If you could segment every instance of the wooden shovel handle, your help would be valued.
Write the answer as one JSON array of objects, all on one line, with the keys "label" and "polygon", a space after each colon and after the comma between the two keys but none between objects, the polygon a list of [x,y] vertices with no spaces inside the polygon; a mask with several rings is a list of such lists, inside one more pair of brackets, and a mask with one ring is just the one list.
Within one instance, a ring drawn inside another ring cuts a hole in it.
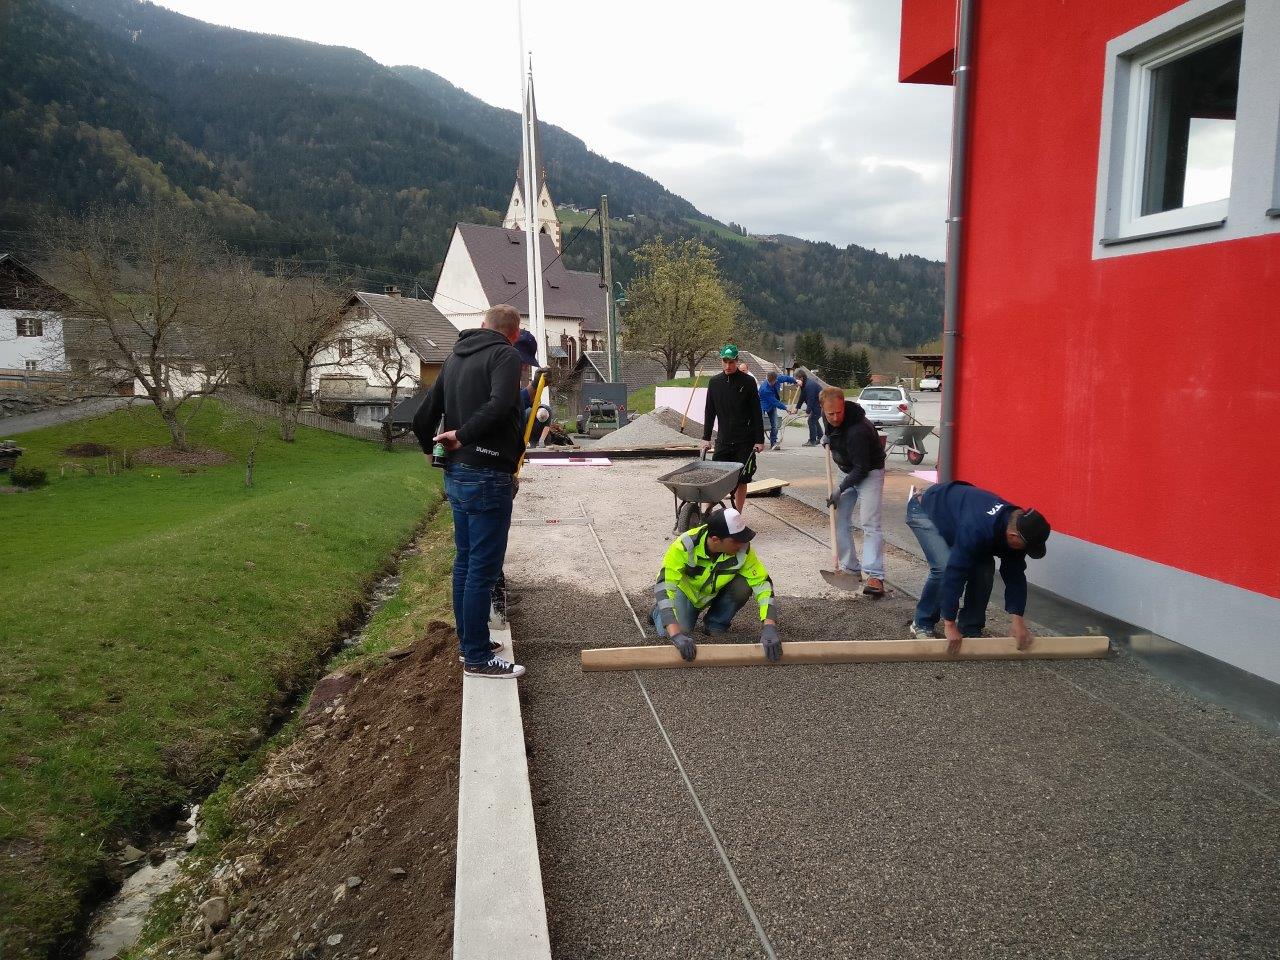
[{"label": "wooden shovel handle", "polygon": [[[834,564],[833,569],[839,571],[839,559],[836,535],[836,508],[828,503],[829,528],[832,552]],[[832,457],[829,447],[824,447],[824,462],[826,470],[828,500],[834,492],[834,483],[832,467]]]}]

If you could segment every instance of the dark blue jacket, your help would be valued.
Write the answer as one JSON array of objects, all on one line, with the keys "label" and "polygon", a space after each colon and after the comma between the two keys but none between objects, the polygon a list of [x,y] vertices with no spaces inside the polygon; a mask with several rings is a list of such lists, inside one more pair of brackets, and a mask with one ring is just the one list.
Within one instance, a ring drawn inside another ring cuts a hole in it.
[{"label": "dark blue jacket", "polygon": [[1001,577],[1005,585],[1005,609],[1009,614],[1024,615],[1027,595],[1026,553],[1009,546],[1006,536],[1010,513],[1019,508],[992,493],[960,481],[934,485],[924,493],[920,504],[951,549],[941,588],[941,614],[944,620],[955,620],[965,586],[974,567],[999,557]]},{"label": "dark blue jacket", "polygon": [[762,412],[766,414],[773,410],[786,410],[787,406],[782,401],[777,386],[786,383],[797,383],[796,378],[784,375],[778,375],[775,384],[770,384],[767,379],[760,384],[758,392]]},{"label": "dark blue jacket", "polygon": [[806,406],[810,416],[820,415],[821,411],[819,397],[822,387],[814,377],[807,377],[800,389],[800,394],[796,404],[797,410],[802,406]]}]

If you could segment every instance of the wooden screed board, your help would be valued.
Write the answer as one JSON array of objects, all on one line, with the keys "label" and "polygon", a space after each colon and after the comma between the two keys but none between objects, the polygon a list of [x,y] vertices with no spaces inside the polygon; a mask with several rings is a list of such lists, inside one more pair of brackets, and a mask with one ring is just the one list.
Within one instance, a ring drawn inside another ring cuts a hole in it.
[{"label": "wooden screed board", "polygon": [[696,660],[686,663],[672,645],[587,649],[580,654],[584,672],[624,670],[808,664],[1044,659],[1080,659],[1105,657],[1109,651],[1109,639],[1103,635],[1073,637],[1037,637],[1029,650],[1019,651],[1012,637],[986,637],[965,639],[958,655],[947,655],[945,639],[903,639],[855,641],[803,641],[784,643],[782,658],[778,664],[768,664],[760,644],[698,644]]}]

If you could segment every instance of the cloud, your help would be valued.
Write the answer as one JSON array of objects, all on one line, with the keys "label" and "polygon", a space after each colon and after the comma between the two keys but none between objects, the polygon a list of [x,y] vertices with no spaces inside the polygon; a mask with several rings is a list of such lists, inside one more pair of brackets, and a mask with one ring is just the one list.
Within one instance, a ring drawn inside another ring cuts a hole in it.
[{"label": "cloud", "polygon": [[665,144],[711,144],[723,146],[735,145],[742,141],[742,135],[732,116],[673,100],[631,105],[614,113],[611,119],[614,124],[638,139]]}]

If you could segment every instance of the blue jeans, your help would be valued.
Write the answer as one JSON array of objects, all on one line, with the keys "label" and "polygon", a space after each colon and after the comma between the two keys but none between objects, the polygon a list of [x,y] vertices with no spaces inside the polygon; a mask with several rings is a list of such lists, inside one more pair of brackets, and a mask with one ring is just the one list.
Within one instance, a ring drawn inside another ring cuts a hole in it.
[{"label": "blue jeans", "polygon": [[[836,534],[841,569],[856,573],[864,569],[868,576],[883,579],[885,575],[884,556],[884,539],[881,523],[881,505],[884,481],[884,469],[878,469],[870,472],[858,485],[847,490],[840,497],[837,507]],[[855,504],[859,506],[860,524],[864,532],[864,559],[860,564],[853,536],[853,517]]]},{"label": "blue jeans", "polygon": [[821,415],[820,411],[811,411],[808,416],[809,441],[813,443],[819,443],[822,438]]},{"label": "blue jeans", "polygon": [[[733,618],[754,594],[750,586],[742,576],[736,576],[721,592],[716,595],[704,610],[696,609],[682,591],[676,589],[674,603],[676,617],[682,629],[687,633],[692,631],[700,615],[705,611],[704,626],[714,633],[727,631]],[[664,640],[668,639],[655,606],[650,614],[658,636]]]},{"label": "blue jeans", "polygon": [[769,425],[770,446],[776,445],[778,434],[778,412],[776,407],[771,408],[764,412],[767,417]]},{"label": "blue jeans", "polygon": [[[916,608],[915,625],[922,630],[932,631],[940,617],[942,579],[950,555],[950,547],[923,508],[918,495],[908,500],[906,522],[915,535],[924,553],[930,569]],[[994,556],[977,565],[971,570],[965,589],[956,624],[964,637],[979,636],[985,626],[986,610],[994,585]]]},{"label": "blue jeans", "polygon": [[482,665],[491,658],[489,621],[492,589],[501,572],[507,544],[513,503],[513,477],[509,473],[453,463],[446,469],[445,490],[453,512],[455,545],[452,600],[461,653],[468,665]]}]

